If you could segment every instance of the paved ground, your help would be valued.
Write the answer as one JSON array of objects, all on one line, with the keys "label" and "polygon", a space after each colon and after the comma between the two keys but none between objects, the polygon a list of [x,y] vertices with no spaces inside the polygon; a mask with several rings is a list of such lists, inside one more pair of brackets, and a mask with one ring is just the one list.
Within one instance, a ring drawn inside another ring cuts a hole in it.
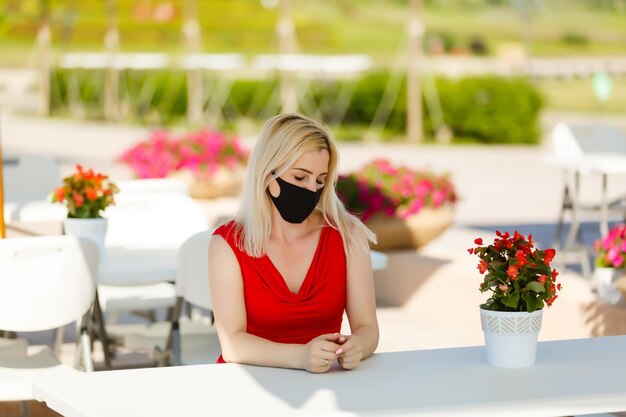
[{"label": "paved ground", "polygon": [[[496,228],[510,230],[517,228],[524,233],[532,233],[544,248],[551,244],[560,205],[562,179],[559,170],[545,162],[549,147],[547,141],[540,147],[418,146],[402,144],[340,144],[340,169],[345,172],[357,168],[372,158],[385,157],[396,163],[450,172],[461,197],[456,213],[454,226],[429,245],[419,250],[390,252],[390,267],[375,274],[381,332],[379,351],[434,348],[483,344],[477,308],[484,298],[476,289],[480,280],[475,268],[476,260],[465,251],[479,235],[488,240]],[[146,136],[146,130],[142,128],[60,120],[38,119],[2,113],[2,152],[36,152],[57,156],[62,163],[62,168],[65,174],[78,162],[106,171],[115,179],[131,178],[128,168],[115,162],[116,156],[134,142]],[[603,306],[596,303],[591,282],[581,276],[575,267],[561,270],[564,289],[561,297],[545,314],[540,340],[573,338],[626,333],[626,308]],[[581,120],[581,115],[549,114],[543,119],[546,132],[559,120]],[[626,193],[626,176],[610,178],[609,194],[613,196]],[[591,199],[599,195],[599,179],[587,179],[583,181],[584,198]],[[584,230],[584,238],[589,242],[597,237],[597,225],[590,219]],[[73,344],[64,345],[64,360],[72,364]],[[51,334],[32,335],[32,341],[43,343],[51,342]],[[145,356],[129,356],[121,364],[145,362]],[[201,201],[208,215],[214,215],[214,203]],[[624,119],[606,117],[607,121],[624,125]]]}]

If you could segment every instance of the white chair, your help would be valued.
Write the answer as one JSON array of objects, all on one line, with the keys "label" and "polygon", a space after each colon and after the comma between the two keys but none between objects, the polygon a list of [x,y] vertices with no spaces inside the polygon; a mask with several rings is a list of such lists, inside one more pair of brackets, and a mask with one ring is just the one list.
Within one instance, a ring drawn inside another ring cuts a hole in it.
[{"label": "white chair", "polygon": [[[87,371],[93,371],[90,349],[90,341],[87,327],[89,311],[93,303],[96,285],[98,254],[97,246],[91,241],[68,236],[47,236],[6,239],[0,241],[0,329],[16,332],[31,332],[55,329],[76,321],[82,323],[76,357],[76,368],[81,366]],[[32,392],[32,382],[40,377],[52,374],[62,375],[77,371],[60,363],[48,347],[26,353],[21,346],[19,351],[6,352],[0,349],[0,401],[23,401],[34,399]]]},{"label": "white chair", "polygon": [[[160,365],[183,365],[215,363],[221,352],[216,330],[213,325],[211,297],[209,285],[208,266],[208,246],[213,230],[209,230],[196,234],[185,241],[179,252],[177,269],[176,288],[177,299],[171,322],[162,322],[145,325],[140,325],[127,329],[123,337],[125,346],[131,349],[148,351]],[[181,317],[183,306],[185,302],[210,312],[211,316],[202,318],[193,318]]]},{"label": "white chair", "polygon": [[61,178],[60,169],[55,159],[50,156],[23,154],[21,155],[3,155],[3,171],[5,204],[4,211],[6,221],[36,222],[61,221],[66,215],[65,207],[47,202],[47,198],[50,192],[61,184]]},{"label": "white chair", "polygon": [[[104,214],[108,219],[106,242],[108,248],[123,247],[129,249],[135,248],[160,250],[165,249],[178,251],[185,240],[196,233],[207,230],[206,218],[203,211],[193,199],[181,193],[121,193],[116,197],[116,205],[109,208]],[[176,291],[173,283],[176,279],[176,270],[172,267],[172,275],[167,282],[154,282],[147,285],[138,282],[130,275],[125,283],[118,279],[114,282],[107,282],[106,277],[100,276],[98,291],[99,301],[103,311],[108,313],[108,324],[115,324],[117,315],[122,312],[135,312],[174,307],[176,300]],[[110,325],[109,336],[119,339],[126,332],[122,328],[132,329],[128,325],[114,327]]]},{"label": "white chair", "polygon": [[[564,176],[563,198],[558,221],[555,242],[555,246],[560,246],[565,214],[569,212],[571,217],[571,227],[563,246],[564,251],[572,250],[577,246],[583,249],[582,265],[585,276],[591,272],[583,245],[580,230],[582,213],[590,213],[596,216],[599,223],[600,235],[608,232],[608,218],[611,211],[626,217],[626,194],[610,201],[607,195],[608,176],[612,174],[626,174],[626,135],[619,129],[613,126],[599,124],[569,123],[561,122],[554,126],[551,135],[551,142],[553,153],[553,161],[563,170]],[[580,183],[582,176],[596,176],[601,177],[601,197],[595,201],[583,201]]]}]

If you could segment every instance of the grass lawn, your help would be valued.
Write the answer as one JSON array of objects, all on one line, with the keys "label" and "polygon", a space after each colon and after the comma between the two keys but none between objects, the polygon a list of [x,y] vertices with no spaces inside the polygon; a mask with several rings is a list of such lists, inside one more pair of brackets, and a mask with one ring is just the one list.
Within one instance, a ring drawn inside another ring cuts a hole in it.
[{"label": "grass lawn", "polygon": [[571,79],[573,80],[544,80],[536,82],[537,87],[539,87],[544,94],[547,109],[574,111],[621,113],[626,113],[626,78],[614,78],[612,92],[608,100],[604,103],[600,102],[596,97],[592,89],[591,80]]}]

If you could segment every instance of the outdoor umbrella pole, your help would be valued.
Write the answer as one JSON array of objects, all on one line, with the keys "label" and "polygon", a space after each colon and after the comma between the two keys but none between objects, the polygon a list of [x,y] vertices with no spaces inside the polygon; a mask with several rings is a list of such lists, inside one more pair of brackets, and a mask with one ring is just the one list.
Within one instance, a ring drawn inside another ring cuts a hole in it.
[{"label": "outdoor umbrella pole", "polygon": [[3,174],[3,161],[2,154],[1,131],[1,113],[0,115],[0,239],[4,239],[6,236],[5,230],[4,211],[4,205]]}]

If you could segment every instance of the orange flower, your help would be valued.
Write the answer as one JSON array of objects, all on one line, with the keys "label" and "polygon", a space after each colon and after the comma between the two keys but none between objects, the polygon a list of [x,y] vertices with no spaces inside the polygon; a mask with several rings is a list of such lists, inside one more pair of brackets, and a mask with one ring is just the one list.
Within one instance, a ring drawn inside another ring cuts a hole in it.
[{"label": "orange flower", "polygon": [[63,202],[65,198],[65,190],[63,186],[61,186],[54,190],[55,194],[56,200],[60,202]]},{"label": "orange flower", "polygon": [[544,274],[543,274],[538,278],[538,282],[542,284],[543,285],[545,285],[547,278],[548,277]]},{"label": "orange flower", "polygon": [[86,189],[86,196],[89,201],[94,201],[96,198],[97,200],[98,195],[95,189],[90,187]]},{"label": "orange flower", "polygon": [[518,272],[518,268],[516,266],[512,265],[508,267],[507,274],[512,280],[515,280],[517,276]]}]

